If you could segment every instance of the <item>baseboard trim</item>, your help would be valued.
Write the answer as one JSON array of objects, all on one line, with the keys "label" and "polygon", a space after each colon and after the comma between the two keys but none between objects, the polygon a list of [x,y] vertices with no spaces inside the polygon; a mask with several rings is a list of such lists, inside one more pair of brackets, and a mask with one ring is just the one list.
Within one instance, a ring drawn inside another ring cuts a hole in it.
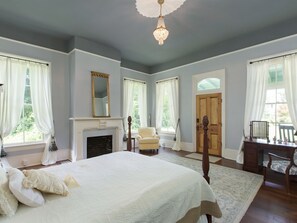
[{"label": "baseboard trim", "polygon": [[233,149],[227,148],[226,148],[222,150],[222,157],[228,159],[236,161],[237,156],[238,152],[238,151]]}]

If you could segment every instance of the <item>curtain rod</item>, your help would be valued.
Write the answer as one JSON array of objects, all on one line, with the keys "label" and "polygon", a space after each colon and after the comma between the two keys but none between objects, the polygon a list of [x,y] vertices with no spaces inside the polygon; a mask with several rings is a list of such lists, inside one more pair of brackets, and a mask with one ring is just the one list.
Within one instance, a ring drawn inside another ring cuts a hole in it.
[{"label": "curtain rod", "polygon": [[176,79],[178,80],[180,78],[176,77],[172,77],[174,78],[161,79],[163,80],[156,81],[156,83],[159,83],[171,80]]},{"label": "curtain rod", "polygon": [[293,53],[289,53],[277,56],[276,56],[269,58],[259,60],[253,61],[252,61],[248,64],[256,63],[254,62],[259,62],[269,60],[279,58],[291,55],[297,54],[297,52]]},{"label": "curtain rod", "polygon": [[1,57],[4,57],[14,59],[20,60],[24,61],[37,63],[42,64],[44,64],[48,66],[50,65],[48,63],[40,62],[32,60],[20,58],[10,56],[4,55],[2,55],[0,54]]},{"label": "curtain rod", "polygon": [[140,83],[146,84],[146,82],[144,81],[132,79],[128,78],[124,78],[124,80],[128,80]]}]

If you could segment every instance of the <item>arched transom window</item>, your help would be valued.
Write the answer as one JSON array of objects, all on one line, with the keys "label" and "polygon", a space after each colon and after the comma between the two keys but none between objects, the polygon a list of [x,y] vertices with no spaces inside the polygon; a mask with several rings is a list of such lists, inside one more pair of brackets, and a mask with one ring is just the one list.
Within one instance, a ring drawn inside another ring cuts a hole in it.
[{"label": "arched transom window", "polygon": [[209,90],[220,89],[221,85],[220,79],[218,78],[206,78],[197,83],[197,91],[204,91]]}]

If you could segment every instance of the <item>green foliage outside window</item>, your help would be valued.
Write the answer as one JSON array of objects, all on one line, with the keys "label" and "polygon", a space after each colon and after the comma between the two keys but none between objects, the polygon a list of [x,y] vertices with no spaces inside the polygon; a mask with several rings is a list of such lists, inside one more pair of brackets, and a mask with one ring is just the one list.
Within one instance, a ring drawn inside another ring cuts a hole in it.
[{"label": "green foliage outside window", "polygon": [[133,106],[132,117],[131,117],[133,121],[132,120],[132,125],[131,127],[133,131],[137,131],[139,129],[140,125],[140,121],[139,108],[140,110],[139,105],[138,99],[139,95],[139,88],[136,84],[134,93],[133,98]]},{"label": "green foliage outside window", "polygon": [[167,91],[165,91],[165,93],[163,97],[163,104],[162,121],[162,126],[161,131],[168,132],[174,132],[174,127],[171,121],[170,113],[169,109],[169,96]]}]

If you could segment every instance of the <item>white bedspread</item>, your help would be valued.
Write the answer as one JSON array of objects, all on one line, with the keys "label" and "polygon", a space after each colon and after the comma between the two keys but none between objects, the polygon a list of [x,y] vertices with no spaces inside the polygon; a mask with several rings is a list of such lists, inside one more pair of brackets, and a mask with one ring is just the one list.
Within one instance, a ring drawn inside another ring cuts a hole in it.
[{"label": "white bedspread", "polygon": [[44,170],[54,173],[63,179],[65,176],[70,175],[74,177],[80,186],[75,188],[71,188],[69,195],[65,197],[49,194],[45,195],[46,203],[43,207],[31,208],[21,204],[15,216],[9,218],[1,216],[0,222],[7,223],[18,223],[22,222],[39,223],[93,223],[91,222],[104,223],[173,223],[180,219],[186,214],[189,209],[200,206],[201,201],[204,200],[215,202],[216,200],[212,191],[208,184],[200,174],[192,170],[154,158],[130,152],[116,152],[111,154],[71,163],[45,168]]}]

